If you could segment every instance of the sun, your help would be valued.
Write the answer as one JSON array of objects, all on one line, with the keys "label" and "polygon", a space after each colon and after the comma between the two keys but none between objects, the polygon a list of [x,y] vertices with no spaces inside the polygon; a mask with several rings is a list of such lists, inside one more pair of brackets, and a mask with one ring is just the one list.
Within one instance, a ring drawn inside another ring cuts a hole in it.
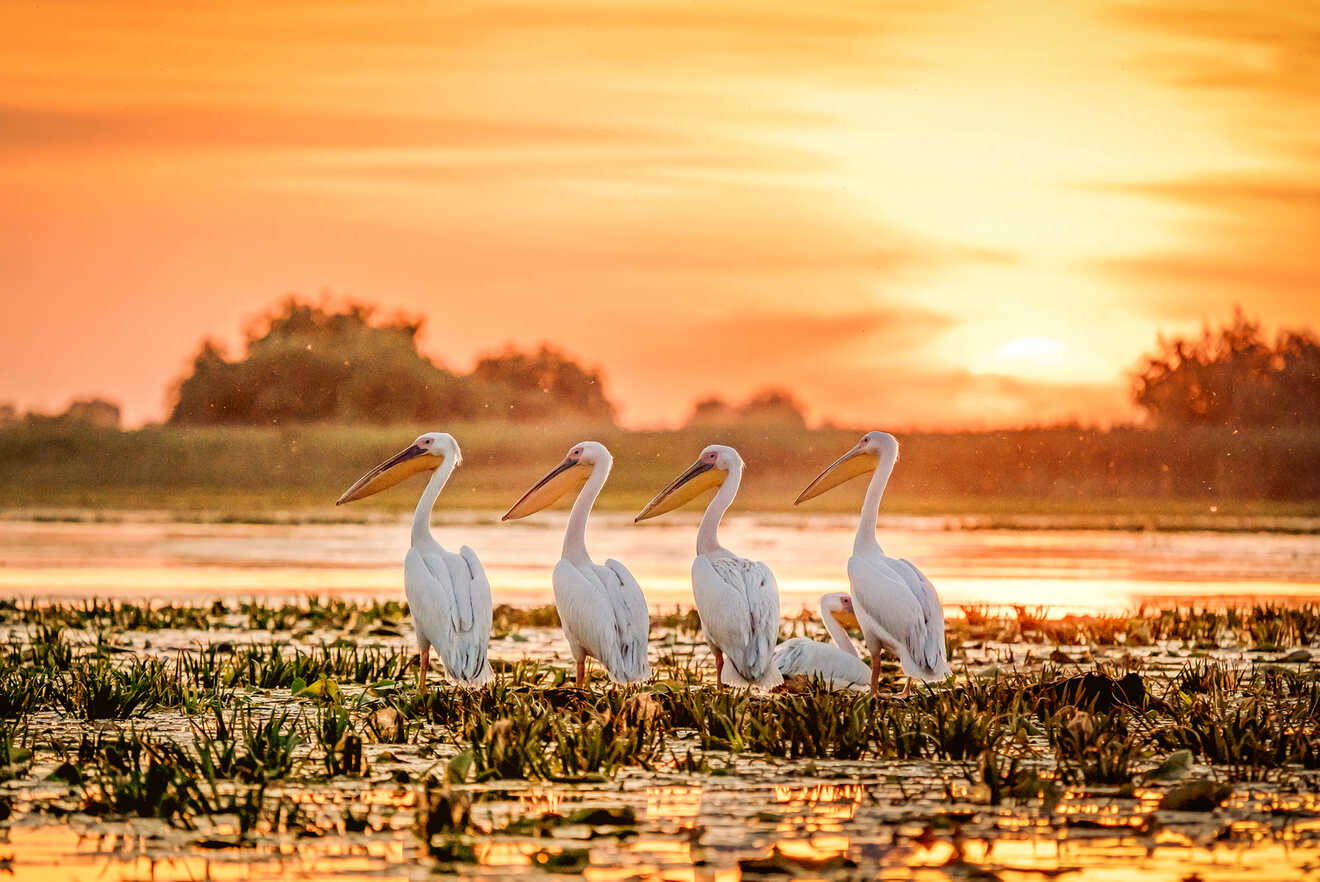
[{"label": "sun", "polygon": [[994,353],[995,360],[1006,362],[1030,362],[1051,361],[1061,356],[1068,350],[1068,346],[1060,340],[1047,337],[1022,337],[1003,343]]}]

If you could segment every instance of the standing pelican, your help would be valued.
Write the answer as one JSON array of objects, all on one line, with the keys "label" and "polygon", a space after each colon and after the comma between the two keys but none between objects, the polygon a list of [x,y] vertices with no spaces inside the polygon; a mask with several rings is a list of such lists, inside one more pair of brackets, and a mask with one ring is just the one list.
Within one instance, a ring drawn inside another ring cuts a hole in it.
[{"label": "standing pelican", "polygon": [[860,627],[849,593],[838,592],[821,595],[820,606],[822,620],[835,645],[804,637],[791,638],[778,645],[773,652],[776,665],[782,676],[799,675],[814,679],[819,677],[829,689],[867,688],[871,671],[860,658],[847,632],[848,627]]},{"label": "standing pelican", "polygon": [[342,504],[370,496],[420,472],[433,471],[414,512],[410,548],[405,557],[405,591],[413,620],[420,654],[419,690],[425,690],[432,646],[436,648],[450,677],[465,685],[480,686],[493,676],[487,655],[492,619],[492,603],[489,583],[480,561],[470,547],[463,546],[458,554],[448,552],[437,543],[430,530],[430,515],[438,496],[461,459],[460,447],[450,434],[433,432],[420,435],[410,446],[371,470],[347,490],[335,504]]},{"label": "standing pelican", "polygon": [[576,663],[577,686],[582,687],[586,682],[585,660],[589,655],[600,661],[615,684],[648,679],[652,671],[648,662],[649,612],[639,584],[623,564],[611,558],[603,565],[594,564],[584,543],[587,518],[608,477],[614,460],[605,446],[596,442],[582,442],[570,450],[565,459],[528,490],[501,519],[505,521],[525,517],[546,507],[576,488],[579,492],[568,520],[560,561],[553,570],[552,582],[561,624]]},{"label": "standing pelican", "polygon": [[709,503],[698,531],[691,581],[704,637],[715,658],[717,685],[758,686],[768,689],[783,683],[773,659],[772,649],[777,639],[780,606],[776,580],[766,564],[737,556],[720,545],[717,536],[718,525],[738,492],[744,466],[743,460],[732,447],[712,444],[703,450],[696,462],[661,491],[634,519],[638,522],[674,510],[712,488],[719,488]]},{"label": "standing pelican", "polygon": [[[941,680],[952,674],[946,657],[944,615],[938,596],[928,579],[909,561],[885,556],[875,537],[879,503],[898,457],[898,442],[891,434],[876,431],[867,433],[853,448],[828,467],[803,490],[794,504],[809,500],[850,479],[869,472],[873,473],[863,504],[853,550],[847,568],[855,611],[872,657],[870,685],[872,694],[878,694],[881,646],[898,655],[906,676],[929,682]],[[902,694],[910,692],[910,680]]]}]

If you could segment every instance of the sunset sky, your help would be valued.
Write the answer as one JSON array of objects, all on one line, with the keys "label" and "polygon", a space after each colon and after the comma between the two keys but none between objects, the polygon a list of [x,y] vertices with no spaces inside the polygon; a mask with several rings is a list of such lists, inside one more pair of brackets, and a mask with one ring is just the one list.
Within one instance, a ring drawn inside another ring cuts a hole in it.
[{"label": "sunset sky", "polygon": [[701,394],[740,398],[767,384],[794,389],[817,417],[881,427],[937,427],[1130,418],[1126,373],[1160,333],[1192,332],[1240,304],[1271,327],[1320,326],[1320,3],[1206,2],[1121,3],[1047,0],[840,2],[574,0],[494,3],[228,0],[214,4],[155,0],[11,0],[0,8],[0,402],[57,409],[75,395],[102,394],[122,402],[131,424],[164,416],[167,385],[183,371],[204,335],[235,345],[245,322],[287,293],[337,292],[426,317],[424,351],[446,366],[466,370],[481,351],[547,339],[604,370],[628,425],[673,424]]}]

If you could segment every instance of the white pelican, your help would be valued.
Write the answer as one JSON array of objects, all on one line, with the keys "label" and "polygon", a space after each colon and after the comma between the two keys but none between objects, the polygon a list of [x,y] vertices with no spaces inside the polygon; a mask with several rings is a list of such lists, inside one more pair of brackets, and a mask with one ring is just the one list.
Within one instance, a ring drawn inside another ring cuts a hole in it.
[{"label": "white pelican", "polygon": [[736,496],[745,464],[735,450],[729,446],[711,445],[703,450],[696,462],[661,491],[634,519],[638,522],[674,510],[708,490],[718,487],[706,510],[698,532],[692,574],[694,596],[704,636],[715,658],[717,685],[756,686],[769,689],[783,683],[771,653],[777,639],[780,610],[778,588],[774,576],[765,564],[737,556],[720,545],[717,536],[718,524]]},{"label": "white pelican", "polygon": [[437,650],[450,677],[463,685],[478,686],[490,680],[492,673],[487,654],[492,618],[492,603],[489,582],[480,561],[472,549],[464,545],[456,555],[443,549],[432,535],[429,522],[433,506],[455,468],[461,463],[461,450],[450,434],[433,432],[421,435],[407,448],[374,468],[350,487],[337,501],[337,505],[361,499],[397,484],[409,476],[426,471],[433,471],[416,508],[412,523],[411,546],[405,557],[405,591],[415,628],[420,657],[419,689],[425,690],[432,646]]},{"label": "white pelican", "polygon": [[870,669],[860,658],[847,632],[847,628],[860,626],[853,609],[852,600],[849,594],[841,592],[823,594],[820,600],[821,618],[835,645],[804,637],[792,638],[781,643],[774,649],[774,658],[778,669],[783,676],[799,675],[814,679],[820,678],[829,689],[861,688],[866,689],[869,683]]},{"label": "white pelican", "polygon": [[[863,504],[853,550],[847,568],[855,611],[872,657],[871,692],[877,694],[880,669],[881,646],[898,655],[906,676],[928,682],[943,680],[952,674],[946,657],[944,614],[935,589],[922,573],[909,561],[885,556],[875,537],[879,503],[898,457],[898,442],[891,434],[871,431],[809,484],[794,503],[807,501],[850,479],[869,472],[873,473]],[[902,694],[910,692],[910,680]]]},{"label": "white pelican", "polygon": [[553,570],[552,582],[561,624],[576,663],[577,686],[582,687],[586,682],[585,660],[589,656],[600,660],[613,683],[627,683],[646,679],[652,674],[647,655],[650,619],[648,608],[639,584],[623,564],[611,558],[602,565],[594,564],[586,548],[585,531],[589,514],[608,477],[614,460],[605,446],[596,442],[582,442],[571,449],[565,459],[529,489],[501,519],[505,521],[525,517],[546,507],[576,488],[579,492],[568,520],[560,561]]}]

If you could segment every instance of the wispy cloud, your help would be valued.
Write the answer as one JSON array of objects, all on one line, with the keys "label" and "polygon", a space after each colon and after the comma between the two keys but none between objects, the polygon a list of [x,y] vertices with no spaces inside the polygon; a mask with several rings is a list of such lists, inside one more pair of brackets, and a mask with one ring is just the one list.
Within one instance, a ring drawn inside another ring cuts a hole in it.
[{"label": "wispy cloud", "polygon": [[1186,222],[1196,231],[1194,248],[1113,257],[1095,263],[1101,271],[1134,285],[1133,301],[1173,321],[1197,321],[1225,317],[1234,304],[1283,322],[1309,322],[1316,317],[1316,292],[1320,290],[1320,264],[1305,243],[1320,240],[1320,172],[1315,175],[1287,177],[1234,174],[1134,185],[1124,189],[1134,195],[1179,204],[1194,210],[1194,219]]},{"label": "wispy cloud", "polygon": [[[1320,320],[1313,293],[1320,134],[1310,122],[1320,101],[1315,5],[1229,0],[1162,0],[1158,3],[927,0],[677,3],[666,0],[238,1],[208,5],[149,0],[55,0],[0,5],[0,199],[23,210],[0,215],[0,285],[10,300],[0,339],[0,396],[43,402],[93,390],[120,395],[135,418],[158,415],[162,388],[203,335],[225,334],[284,291],[331,288],[429,316],[427,349],[455,366],[504,341],[553,341],[604,365],[631,422],[674,421],[698,393],[741,395],[770,382],[799,391],[817,416],[929,425],[1119,411],[1127,394],[1123,371],[1161,329],[1224,313],[1233,301],[1295,324]],[[1063,362],[1003,361],[995,353],[1019,337],[1058,339]]]}]

